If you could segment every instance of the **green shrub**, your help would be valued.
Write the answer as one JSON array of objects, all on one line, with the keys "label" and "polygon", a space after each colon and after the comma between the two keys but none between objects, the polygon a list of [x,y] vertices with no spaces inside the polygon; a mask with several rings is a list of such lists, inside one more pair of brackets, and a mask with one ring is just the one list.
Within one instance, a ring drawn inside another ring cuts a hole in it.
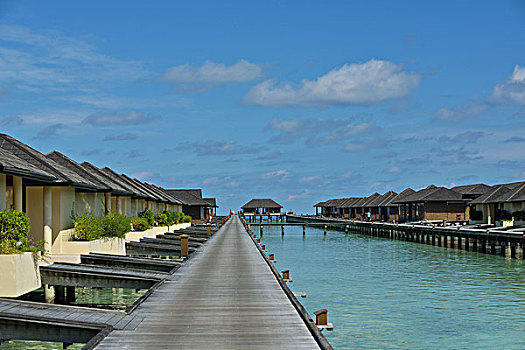
[{"label": "green shrub", "polygon": [[13,244],[17,244],[17,242],[21,242],[21,245],[27,245],[27,238],[30,228],[29,223],[29,219],[25,213],[19,212],[12,210],[7,211],[0,211],[0,240],[4,242],[10,242]]},{"label": "green shrub", "polygon": [[184,215],[182,212],[174,212],[174,220],[176,224],[178,224],[182,223],[182,222]]},{"label": "green shrub", "polygon": [[175,212],[171,211],[165,211],[164,213],[166,214],[168,223],[166,224],[171,225],[176,224],[177,222],[175,214]]},{"label": "green shrub", "polygon": [[155,222],[155,217],[153,211],[146,209],[140,215],[141,218],[145,218],[150,226],[153,226]]},{"label": "green shrub", "polygon": [[101,219],[102,225],[103,230],[102,237],[112,237],[125,238],[125,234],[131,230],[131,222],[129,218],[124,215],[119,214],[111,212]]},{"label": "green shrub", "polygon": [[147,219],[138,217],[135,217],[131,219],[131,223],[134,231],[144,231],[150,229],[151,227],[149,224]]},{"label": "green shrub", "polygon": [[481,211],[475,210],[471,210],[470,213],[470,219],[473,220],[480,221],[478,220],[483,220],[483,212]]},{"label": "green shrub", "polygon": [[36,243],[29,242],[28,238],[28,234],[30,230],[30,221],[25,213],[12,210],[5,211],[0,211],[0,254],[19,254],[25,252],[33,252],[35,255],[40,252],[44,257],[45,253],[43,245],[43,241]]},{"label": "green shrub", "polygon": [[88,212],[74,218],[74,225],[75,233],[73,238],[74,240],[89,241],[93,240],[98,239],[102,236],[104,228],[103,229],[102,220],[96,216],[92,213]]},{"label": "green shrub", "polygon": [[516,211],[512,213],[512,216],[515,220],[520,221],[525,221],[525,211],[523,210],[519,211]]},{"label": "green shrub", "polygon": [[156,222],[157,222],[159,226],[167,226],[168,224],[168,218],[167,214],[163,213],[157,213],[156,218]]},{"label": "green shrub", "polygon": [[183,215],[183,219],[182,222],[185,223],[191,223],[192,218],[191,216]]}]

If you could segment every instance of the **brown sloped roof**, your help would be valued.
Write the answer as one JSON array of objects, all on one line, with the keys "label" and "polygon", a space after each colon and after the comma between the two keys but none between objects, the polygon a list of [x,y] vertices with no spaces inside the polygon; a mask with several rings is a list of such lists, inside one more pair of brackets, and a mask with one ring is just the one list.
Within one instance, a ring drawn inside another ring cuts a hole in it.
[{"label": "brown sloped roof", "polygon": [[134,197],[138,198],[142,198],[148,200],[156,200],[148,194],[144,193],[141,189],[136,187],[135,185],[131,184],[114,171],[107,167],[105,167],[99,170],[108,177],[114,182],[118,183],[122,187],[126,189],[126,191],[130,192]]},{"label": "brown sloped roof", "polygon": [[398,194],[394,191],[391,190],[382,195],[381,197],[375,206],[378,207],[382,207],[389,206],[390,203],[393,198],[397,197]]},{"label": "brown sloped roof", "polygon": [[57,151],[53,151],[45,155],[47,158],[51,159],[57,163],[70,170],[77,173],[99,190],[104,191],[109,191],[112,189],[104,183],[100,181],[82,166],[73,160],[61,153]]},{"label": "brown sloped roof", "polygon": [[498,198],[503,202],[525,202],[525,184],[523,184],[513,188],[508,192],[504,194],[503,194]]},{"label": "brown sloped roof", "polygon": [[525,201],[525,183],[519,184],[513,183],[510,188],[505,185],[500,185],[496,186],[493,190],[481,196],[470,202],[470,204],[479,204],[500,203],[521,202]]},{"label": "brown sloped roof", "polygon": [[23,161],[29,164],[33,167],[41,170],[46,174],[50,174],[56,178],[55,183],[60,183],[70,185],[77,188],[81,188],[93,190],[98,187],[75,172],[68,169],[57,163],[51,159],[47,158],[41,153],[17,140],[5,134],[0,134],[0,148],[14,155]]},{"label": "brown sloped roof", "polygon": [[185,205],[192,206],[205,206],[205,207],[209,205],[209,203],[205,201],[201,198],[197,197],[194,193],[199,194],[202,192],[196,192],[192,189],[188,190],[189,189],[166,189],[166,191]]},{"label": "brown sloped roof", "polygon": [[98,182],[103,183],[107,187],[111,189],[111,193],[117,195],[127,195],[131,196],[132,192],[124,187],[119,183],[115,181],[109,176],[100,170],[100,169],[88,162],[84,162],[80,164],[83,168],[95,178],[96,178]]},{"label": "brown sloped roof", "polygon": [[350,208],[359,208],[363,206],[362,204],[368,201],[370,199],[367,197],[361,197],[363,198],[359,198],[350,205]]},{"label": "brown sloped roof", "polygon": [[338,206],[338,208],[350,208],[352,204],[356,202],[356,201],[360,199],[360,197],[350,197],[342,200]]},{"label": "brown sloped roof", "polygon": [[135,188],[148,196],[149,196],[149,198],[159,202],[167,202],[167,199],[153,191],[149,188],[139,181],[135,179],[133,179],[124,174],[119,174],[118,176],[129,185]]},{"label": "brown sloped roof", "polygon": [[133,180],[142,184],[148,188],[150,190],[156,193],[167,201],[167,203],[172,204],[183,204],[178,200],[172,196],[161,188],[146,182],[141,183],[138,179],[134,178],[133,179]]},{"label": "brown sloped roof", "polygon": [[326,201],[322,201],[317,203],[312,207],[322,207]]},{"label": "brown sloped roof", "polygon": [[394,206],[399,205],[395,203],[398,200],[402,200],[406,197],[416,192],[413,189],[409,188],[408,188],[403,191],[395,196],[389,199],[387,202],[383,203],[382,202],[382,206]]},{"label": "brown sloped roof", "polygon": [[218,208],[218,206],[216,202],[216,198],[204,198],[202,199],[209,203],[211,207]]},{"label": "brown sloped roof", "polygon": [[392,202],[395,203],[405,203],[424,202],[461,201],[465,201],[461,193],[448,189],[444,187],[436,187],[432,185],[426,188],[416,192],[401,199],[397,199]]},{"label": "brown sloped roof", "polygon": [[12,153],[1,148],[0,149],[0,172],[25,178],[33,179],[52,182],[56,177],[23,160]]},{"label": "brown sloped roof", "polygon": [[471,195],[482,195],[492,190],[492,187],[484,184],[474,184],[472,185],[464,185],[452,187],[451,189],[464,195],[466,194]]},{"label": "brown sloped roof", "polygon": [[380,194],[376,192],[365,199],[367,200],[360,204],[363,207],[370,207],[375,201],[379,196],[380,198]]},{"label": "brown sloped roof", "polygon": [[161,192],[171,199],[174,204],[183,204],[183,202],[178,199],[171,193],[167,190],[161,187],[157,186],[153,184],[145,183],[146,184],[157,189],[157,190]]},{"label": "brown sloped roof", "polygon": [[245,209],[266,208],[284,208],[279,204],[271,199],[252,199],[240,208]]}]

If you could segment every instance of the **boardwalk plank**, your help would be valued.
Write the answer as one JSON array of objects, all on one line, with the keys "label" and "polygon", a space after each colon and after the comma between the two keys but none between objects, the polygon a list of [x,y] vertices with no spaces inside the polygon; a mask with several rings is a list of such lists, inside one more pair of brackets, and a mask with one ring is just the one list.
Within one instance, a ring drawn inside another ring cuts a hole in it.
[{"label": "boardwalk plank", "polygon": [[320,349],[298,313],[283,291],[275,277],[242,226],[238,218],[234,217],[201,248],[199,253],[191,259],[174,275],[169,277],[162,286],[134,311],[134,315],[139,315],[145,319],[122,319],[115,324],[120,328],[127,322],[125,329],[113,331],[98,345],[97,349],[174,349]]}]

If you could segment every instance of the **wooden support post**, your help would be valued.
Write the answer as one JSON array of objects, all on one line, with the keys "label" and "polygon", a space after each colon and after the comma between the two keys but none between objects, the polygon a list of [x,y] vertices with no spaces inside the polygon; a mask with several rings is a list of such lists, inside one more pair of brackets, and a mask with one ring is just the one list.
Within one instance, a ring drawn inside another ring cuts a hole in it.
[{"label": "wooden support post", "polygon": [[506,242],[500,242],[500,255],[504,257],[506,256]]},{"label": "wooden support post", "polygon": [[316,316],[316,325],[321,326],[326,326],[327,324],[327,309],[320,309],[322,310],[314,311],[314,315]]},{"label": "wooden support post", "polygon": [[473,239],[473,244],[472,251],[477,252],[478,252],[478,239],[476,238]]},{"label": "wooden support post", "polygon": [[264,226],[260,225],[260,235],[262,238],[263,234],[263,227]]},{"label": "wooden support post", "polygon": [[469,251],[470,251],[470,240],[468,236],[466,236],[465,239],[465,243],[464,250]]},{"label": "wooden support post", "polygon": [[283,280],[288,282],[292,282],[292,281],[289,275],[289,271],[288,269],[286,270],[281,271],[281,272],[283,276]]},{"label": "wooden support post", "polygon": [[260,244],[260,239],[257,239],[257,243]]},{"label": "wooden support post", "polygon": [[274,254],[269,254],[269,260],[272,261],[274,260]]},{"label": "wooden support post", "polygon": [[217,227],[218,229],[220,227],[220,223],[218,221],[216,225]]},{"label": "wooden support post", "polygon": [[189,236],[187,234],[183,234],[180,236],[181,248],[181,257],[186,257],[189,255],[188,244],[188,240]]},{"label": "wooden support post", "polygon": [[457,249],[460,249],[461,251],[462,247],[462,237],[458,234],[458,235]]},{"label": "wooden support post", "polygon": [[510,243],[510,257],[512,258],[516,258],[516,243]]},{"label": "wooden support post", "polygon": [[265,250],[265,245],[262,245],[261,248],[264,252],[266,249]]},{"label": "wooden support post", "polygon": [[54,286],[54,291],[55,297],[54,302],[55,300],[55,304],[65,304],[65,287],[63,286]]},{"label": "wooden support post", "polygon": [[75,288],[74,286],[67,286],[66,289],[66,303],[69,304],[70,304],[76,301]]},{"label": "wooden support post", "polygon": [[327,225],[324,225],[324,234],[326,237],[327,231]]},{"label": "wooden support post", "polygon": [[496,253],[496,245],[494,241],[491,241],[490,244],[491,248],[490,249],[490,253],[493,255],[497,254]]},{"label": "wooden support post", "polygon": [[211,232],[211,225],[207,225],[207,236],[210,237],[212,233]]},{"label": "wooden support post", "polygon": [[284,235],[285,229],[283,224],[282,226],[281,224],[281,229],[283,237]]},{"label": "wooden support post", "polygon": [[349,225],[346,225],[345,228],[345,233],[348,233],[349,231]]},{"label": "wooden support post", "polygon": [[306,230],[306,225],[302,225],[303,235],[304,236],[305,236]]}]

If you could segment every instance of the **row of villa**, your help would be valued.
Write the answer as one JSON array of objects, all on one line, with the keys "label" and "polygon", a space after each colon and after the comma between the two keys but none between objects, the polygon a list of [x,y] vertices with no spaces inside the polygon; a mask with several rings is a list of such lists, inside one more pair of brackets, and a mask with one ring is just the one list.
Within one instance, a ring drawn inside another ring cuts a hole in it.
[{"label": "row of villa", "polygon": [[491,186],[483,184],[466,185],[449,188],[431,185],[418,191],[408,188],[399,193],[389,191],[383,194],[375,193],[367,197],[353,197],[332,199],[314,204],[317,216],[357,219],[388,222],[441,221],[496,225],[523,225],[525,218],[525,182],[517,182]]},{"label": "row of villa", "polygon": [[23,143],[5,134],[0,134],[0,210],[14,210],[26,213],[30,220],[30,230],[29,237],[33,242],[44,241],[45,248],[52,254],[61,233],[73,227],[73,217],[90,211],[100,217],[112,211],[130,217],[137,217],[142,211],[149,209],[156,214],[165,211],[178,211],[190,216],[197,221],[203,221],[216,214],[216,198],[203,198],[201,189],[166,189],[117,172],[107,167],[99,168],[88,162],[78,163],[61,153],[54,151],[45,155]]}]

